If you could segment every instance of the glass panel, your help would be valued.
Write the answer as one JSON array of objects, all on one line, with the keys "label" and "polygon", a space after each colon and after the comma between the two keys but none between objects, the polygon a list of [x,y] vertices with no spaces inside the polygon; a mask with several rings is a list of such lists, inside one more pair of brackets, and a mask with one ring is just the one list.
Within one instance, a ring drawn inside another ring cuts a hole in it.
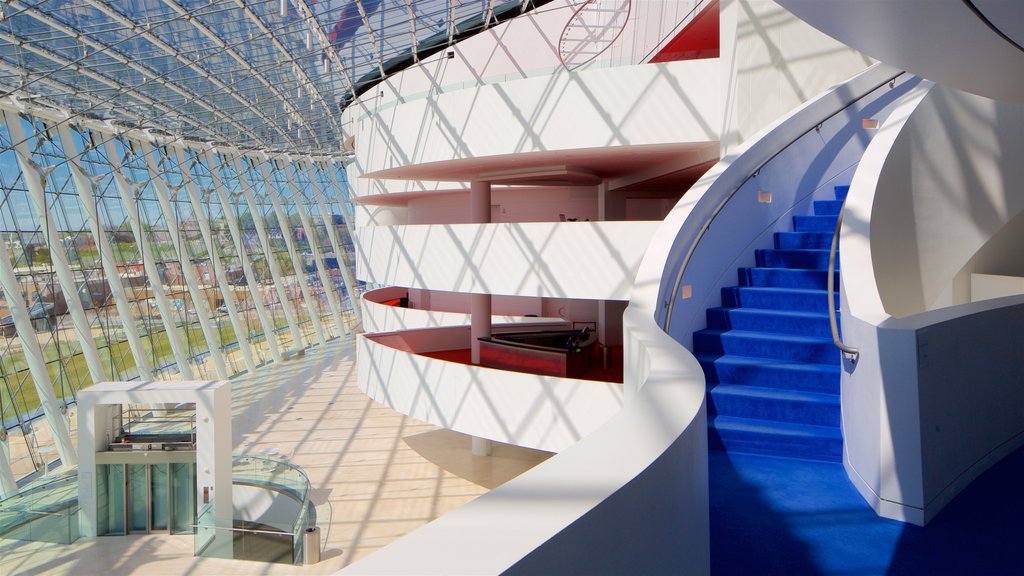
[{"label": "glass panel", "polygon": [[128,500],[129,508],[129,532],[148,532],[148,502],[146,470],[147,465],[127,465],[128,471],[129,496]]},{"label": "glass panel", "polygon": [[122,535],[126,534],[125,527],[125,466],[121,464],[101,466],[105,469],[108,507],[107,512],[107,528],[105,532],[97,533],[111,535]]},{"label": "glass panel", "polygon": [[151,521],[150,530],[155,531],[168,530],[168,464],[150,465],[150,483],[151,491],[150,506]]},{"label": "glass panel", "polygon": [[172,534],[192,534],[195,521],[196,503],[195,487],[196,483],[194,464],[170,464],[171,478],[171,523],[170,530]]}]

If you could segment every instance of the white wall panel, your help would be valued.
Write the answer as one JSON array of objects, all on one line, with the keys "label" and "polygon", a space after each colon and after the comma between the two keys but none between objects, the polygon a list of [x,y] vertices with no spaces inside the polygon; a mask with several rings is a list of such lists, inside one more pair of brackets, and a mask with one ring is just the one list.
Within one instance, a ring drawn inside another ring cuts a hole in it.
[{"label": "white wall panel", "polygon": [[627,300],[638,264],[658,222],[576,222],[571,223],[477,224],[369,227],[356,230],[357,278],[372,283],[457,292],[595,299]]}]

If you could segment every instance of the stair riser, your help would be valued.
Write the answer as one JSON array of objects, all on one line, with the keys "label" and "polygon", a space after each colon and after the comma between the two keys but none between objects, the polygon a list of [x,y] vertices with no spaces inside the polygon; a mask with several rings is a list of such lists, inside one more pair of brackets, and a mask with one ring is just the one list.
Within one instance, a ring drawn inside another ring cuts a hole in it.
[{"label": "stair riser", "polygon": [[831,249],[832,234],[825,232],[808,232],[804,233],[796,232],[779,232],[774,234],[774,247],[778,249]]},{"label": "stair riser", "polygon": [[718,334],[699,332],[694,334],[694,351],[698,354],[727,354],[803,362],[828,364],[839,362],[839,352],[831,342],[817,342],[795,345],[789,341],[773,339],[770,335],[762,336],[749,336],[732,333]]},{"label": "stair riser", "polygon": [[[722,290],[723,307],[740,307],[758,309],[768,309],[784,311],[799,311],[827,313],[827,298],[824,292],[810,294],[799,292],[765,292],[749,288],[727,287]],[[839,308],[839,296],[837,292],[833,297],[835,306]]]},{"label": "stair riser", "polygon": [[731,364],[722,360],[716,362],[702,361],[708,384],[725,383],[748,384],[785,389],[838,394],[840,389],[840,369],[836,366],[808,366],[804,369],[796,369],[769,363],[762,363],[757,365],[745,364]]},{"label": "stair riser", "polygon": [[742,309],[708,309],[707,314],[707,328],[725,330],[731,329],[821,337],[830,337],[830,329],[827,317],[817,318],[779,314],[760,314]]},{"label": "stair riser", "polygon": [[[757,250],[755,254],[757,267],[798,269],[807,270],[828,270],[829,254],[828,250]],[[838,251],[834,269],[839,270]]]},{"label": "stair riser", "polygon": [[836,216],[794,216],[793,221],[794,225],[792,229],[796,232],[827,232],[834,233],[836,222]]},{"label": "stair riser", "polygon": [[843,200],[816,200],[813,204],[814,215],[823,216],[827,215],[831,216],[835,216],[839,214],[843,204]]},{"label": "stair riser", "polygon": [[840,412],[837,396],[835,404],[819,402],[805,402],[757,398],[749,398],[732,394],[718,394],[713,388],[709,393],[709,416],[720,414],[739,417],[827,426],[840,426]]},{"label": "stair riser", "polygon": [[850,186],[848,185],[844,185],[842,186],[834,186],[834,193],[836,200],[845,200],[848,194]]},{"label": "stair riser", "polygon": [[722,433],[712,427],[709,431],[709,447],[713,450],[742,453],[796,458],[841,463],[842,459],[842,442],[830,439],[818,439],[783,440],[773,441],[760,435],[744,435],[737,436],[727,433]]},{"label": "stair riser", "polygon": [[[740,282],[741,286],[762,287],[795,288],[804,289],[823,290],[827,289],[827,272],[820,270],[791,270],[775,268],[740,268],[739,273]],[[839,271],[834,272],[836,287],[840,286]]]}]

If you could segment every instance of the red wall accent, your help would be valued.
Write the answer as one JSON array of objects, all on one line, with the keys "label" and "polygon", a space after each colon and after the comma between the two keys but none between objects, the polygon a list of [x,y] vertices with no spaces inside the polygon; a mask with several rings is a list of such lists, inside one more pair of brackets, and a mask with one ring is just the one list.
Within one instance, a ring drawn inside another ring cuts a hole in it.
[{"label": "red wall accent", "polygon": [[651,59],[649,63],[654,63],[711,58],[716,58],[720,56],[719,7],[719,0],[714,0],[670,41],[662,50]]}]

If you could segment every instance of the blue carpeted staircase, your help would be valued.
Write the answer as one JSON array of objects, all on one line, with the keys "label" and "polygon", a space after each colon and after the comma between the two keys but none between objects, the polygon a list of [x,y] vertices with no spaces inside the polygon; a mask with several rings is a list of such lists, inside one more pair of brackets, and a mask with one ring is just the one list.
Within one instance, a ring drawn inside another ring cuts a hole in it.
[{"label": "blue carpeted staircase", "polygon": [[[842,457],[839,396],[841,357],[831,340],[827,311],[828,299],[826,294],[828,257],[835,223],[849,186],[836,186],[835,199],[814,201],[814,215],[793,217],[793,231],[774,234],[774,249],[756,250],[756,267],[739,269],[739,286],[722,289],[722,307],[707,309],[707,329],[694,333],[693,348],[707,376],[709,403],[709,437],[711,449],[839,462]],[[838,296],[832,302],[838,307]]]}]

